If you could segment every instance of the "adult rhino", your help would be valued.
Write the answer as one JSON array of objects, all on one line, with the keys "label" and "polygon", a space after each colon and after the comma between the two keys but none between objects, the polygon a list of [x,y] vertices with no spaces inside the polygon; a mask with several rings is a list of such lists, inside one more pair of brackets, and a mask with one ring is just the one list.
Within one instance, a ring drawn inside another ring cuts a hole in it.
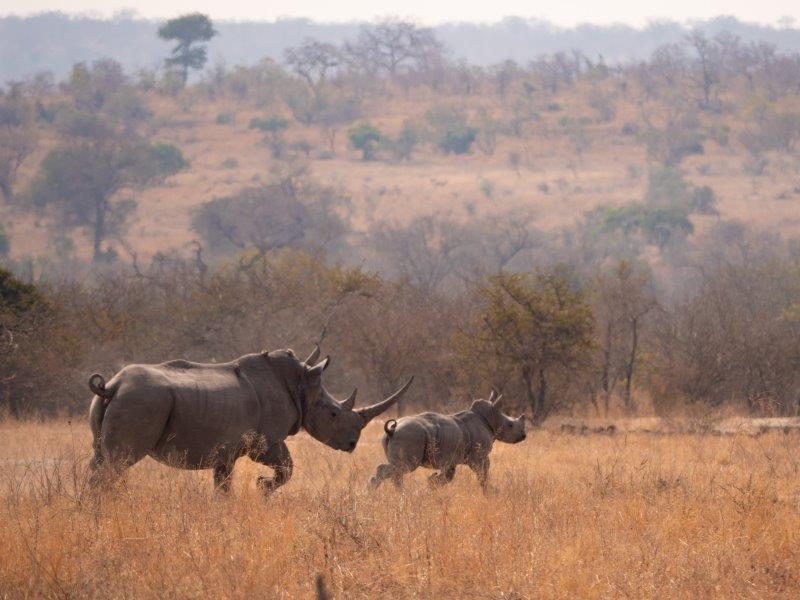
[{"label": "adult rhino", "polygon": [[89,385],[94,395],[90,410],[90,424],[93,435],[92,483],[97,484],[102,474],[115,476],[148,455],[165,464],[184,469],[213,469],[215,487],[228,491],[234,463],[242,455],[274,469],[273,478],[259,477],[258,484],[268,493],[289,481],[292,473],[292,460],[284,440],[303,428],[314,438],[335,449],[351,452],[355,449],[363,427],[398,401],[413,381],[413,377],[395,393],[381,402],[355,410],[356,389],[345,401],[337,401],[324,387],[321,376],[330,363],[329,356],[317,364],[319,346],[302,363],[290,349],[246,355],[224,364],[202,364],[176,360],[154,365],[134,364],[124,367],[107,384],[99,373],[90,376]]}]

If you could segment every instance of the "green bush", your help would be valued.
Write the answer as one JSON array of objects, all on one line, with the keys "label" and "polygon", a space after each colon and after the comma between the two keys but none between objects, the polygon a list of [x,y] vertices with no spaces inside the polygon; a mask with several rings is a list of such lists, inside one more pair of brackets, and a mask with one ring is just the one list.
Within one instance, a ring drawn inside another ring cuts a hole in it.
[{"label": "green bush", "polygon": [[383,135],[379,129],[373,125],[367,122],[363,122],[351,128],[348,132],[348,138],[352,147],[362,151],[362,159],[366,161],[375,159],[375,145],[383,139]]},{"label": "green bush", "polygon": [[257,129],[263,132],[276,134],[285,131],[289,125],[289,120],[283,117],[277,116],[272,116],[265,118],[253,118],[250,122],[249,127],[252,129]]},{"label": "green bush", "polygon": [[403,128],[396,138],[391,143],[392,150],[398,160],[406,160],[410,159],[412,153],[417,144],[419,143],[420,137],[418,130],[410,121],[405,121]]},{"label": "green bush", "polygon": [[24,282],[15,277],[10,271],[0,267],[0,311],[5,312],[7,311],[16,316],[18,316],[38,308],[44,308],[46,304],[43,298],[35,286]]},{"label": "green bush", "polygon": [[439,145],[440,149],[446,153],[459,154],[466,154],[470,152],[471,147],[477,136],[477,130],[473,127],[466,127],[464,128],[445,132],[444,137],[440,140]]},{"label": "green bush", "polygon": [[713,190],[708,186],[697,187],[693,190],[689,205],[691,211],[698,214],[711,215],[715,215],[719,214],[715,207],[716,203],[716,195]]},{"label": "green bush", "polygon": [[152,157],[160,174],[165,176],[172,175],[188,167],[190,163],[185,158],[179,148],[171,144],[158,142],[152,145],[150,151]]},{"label": "green bush", "polygon": [[463,111],[453,108],[437,108],[429,111],[426,115],[426,119],[432,130],[432,135],[435,145],[443,152],[447,154],[465,154],[470,152],[471,147],[477,136],[478,130],[468,124],[467,116]]}]

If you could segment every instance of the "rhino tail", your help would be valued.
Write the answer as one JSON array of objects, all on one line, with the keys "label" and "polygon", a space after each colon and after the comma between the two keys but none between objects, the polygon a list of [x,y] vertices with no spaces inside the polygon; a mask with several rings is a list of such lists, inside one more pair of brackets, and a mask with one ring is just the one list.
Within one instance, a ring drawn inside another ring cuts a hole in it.
[{"label": "rhino tail", "polygon": [[397,427],[397,421],[394,419],[390,419],[385,422],[384,426],[384,430],[387,436],[391,437],[394,433]]},{"label": "rhino tail", "polygon": [[107,402],[111,400],[114,394],[113,390],[107,389],[105,380],[102,375],[95,373],[90,376],[88,383],[90,389],[92,393],[102,398]]}]

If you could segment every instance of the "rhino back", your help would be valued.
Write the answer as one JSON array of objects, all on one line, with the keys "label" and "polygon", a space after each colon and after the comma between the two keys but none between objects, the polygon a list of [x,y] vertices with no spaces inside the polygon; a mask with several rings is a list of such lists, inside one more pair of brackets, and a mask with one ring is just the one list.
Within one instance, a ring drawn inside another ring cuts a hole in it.
[{"label": "rhino back", "polygon": [[[259,400],[252,384],[246,376],[236,372],[233,365],[193,365],[188,368],[176,361],[146,368],[152,382],[159,394],[170,396],[172,408],[161,438],[151,454],[154,458],[174,464],[179,463],[189,468],[204,468],[211,464],[219,453],[230,450],[241,444],[246,435],[257,432],[261,415]],[[143,389],[138,387],[137,392],[143,393]]]},{"label": "rhino back", "polygon": [[399,419],[394,435],[390,438],[387,450],[387,455],[391,460],[390,452],[406,462],[413,461],[422,466],[437,469],[458,463],[463,449],[464,438],[459,426],[452,416],[429,412]]}]

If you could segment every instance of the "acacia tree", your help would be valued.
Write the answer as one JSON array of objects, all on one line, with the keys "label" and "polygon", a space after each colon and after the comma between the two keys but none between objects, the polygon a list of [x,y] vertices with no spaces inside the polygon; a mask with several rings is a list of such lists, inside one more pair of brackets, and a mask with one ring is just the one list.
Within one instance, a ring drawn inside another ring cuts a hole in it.
[{"label": "acacia tree", "polygon": [[133,142],[112,136],[104,139],[85,139],[68,143],[50,151],[43,161],[38,175],[32,185],[30,193],[31,201],[38,207],[52,206],[59,225],[68,228],[83,228],[89,232],[93,241],[93,260],[98,261],[108,255],[101,250],[103,242],[111,236],[124,233],[127,220],[136,207],[135,199],[116,197],[123,190],[136,190],[151,184],[174,171],[175,167],[165,169],[158,159],[158,149],[140,141]]},{"label": "acacia tree", "polygon": [[419,66],[431,63],[433,58],[441,55],[443,51],[442,43],[437,39],[432,29],[419,27],[411,22],[394,19],[387,19],[372,26],[363,27],[355,44],[347,44],[346,51],[358,62],[364,63],[373,71],[386,73],[392,82],[396,82],[401,67],[413,65]]},{"label": "acacia tree", "polygon": [[165,64],[169,67],[177,66],[180,71],[183,86],[187,83],[189,69],[200,69],[205,65],[207,58],[206,47],[199,42],[209,42],[217,33],[209,17],[200,13],[192,13],[170,20],[159,28],[158,35],[161,39],[178,42],[172,51],[172,56],[165,60]]},{"label": "acacia tree", "polygon": [[528,274],[513,274],[503,273],[489,278],[487,284],[478,292],[483,304],[475,315],[471,325],[461,336],[461,350],[466,368],[491,369],[490,377],[495,379],[494,383],[500,387],[507,381],[495,381],[499,377],[517,380],[532,411],[534,424],[541,424],[559,403],[549,391],[550,376],[557,370],[568,372],[581,362],[592,346],[593,314],[583,292],[575,289],[558,270],[548,271],[538,270]]},{"label": "acacia tree", "polygon": [[285,182],[244,189],[233,195],[208,201],[195,210],[192,219],[192,229],[201,236],[211,250],[221,252],[253,249],[260,255],[286,247],[302,247],[314,249],[332,247],[343,237],[348,227],[340,212],[347,200],[334,189],[306,182],[294,186]]},{"label": "acacia tree", "polygon": [[339,65],[341,61],[340,52],[338,48],[332,44],[310,39],[306,39],[300,46],[288,48],[284,54],[285,61],[309,86],[316,96],[319,96],[320,90],[324,86],[328,72]]},{"label": "acacia tree", "polygon": [[29,122],[27,112],[20,103],[11,101],[0,105],[0,191],[7,203],[13,200],[13,192],[18,170],[24,161],[36,147],[37,137]]},{"label": "acacia tree", "polygon": [[376,145],[384,136],[377,127],[367,122],[363,122],[351,128],[348,132],[348,137],[353,148],[362,151],[362,160],[367,161],[375,159],[375,149]]}]

